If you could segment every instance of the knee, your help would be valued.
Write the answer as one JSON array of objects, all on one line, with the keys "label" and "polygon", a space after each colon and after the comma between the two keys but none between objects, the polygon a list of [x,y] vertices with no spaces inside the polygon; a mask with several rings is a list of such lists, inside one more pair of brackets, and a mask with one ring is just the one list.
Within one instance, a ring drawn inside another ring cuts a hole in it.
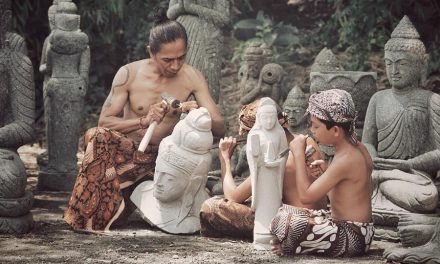
[{"label": "knee", "polygon": [[414,194],[414,201],[415,205],[414,206],[417,211],[422,212],[427,212],[435,210],[437,206],[439,197],[438,196],[438,191],[435,185],[434,184],[430,184],[425,186],[417,188],[415,188],[419,190]]},{"label": "knee", "polygon": [[0,185],[0,197],[13,198],[22,197],[24,194],[27,180],[26,173],[24,166],[19,156],[15,153],[11,151],[0,150],[0,177],[2,180],[3,184]]}]

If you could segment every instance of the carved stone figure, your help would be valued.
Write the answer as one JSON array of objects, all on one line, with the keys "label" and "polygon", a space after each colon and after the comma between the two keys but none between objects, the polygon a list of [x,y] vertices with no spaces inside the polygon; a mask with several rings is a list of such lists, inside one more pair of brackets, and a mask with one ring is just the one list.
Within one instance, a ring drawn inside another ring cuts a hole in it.
[{"label": "carved stone figure", "polygon": [[308,127],[307,120],[304,116],[308,105],[308,100],[304,92],[297,85],[292,88],[283,104],[283,112],[287,115],[288,125],[289,123],[288,129],[291,133],[298,134],[308,134]]},{"label": "carved stone figure", "polygon": [[213,142],[213,138],[211,130],[211,118],[206,108],[201,108],[190,111],[188,115],[176,125],[171,135],[160,142],[154,177],[154,182],[146,181],[140,184],[133,192],[131,199],[141,212],[145,220],[152,225],[157,227],[166,232],[177,234],[193,233],[200,230],[200,222],[199,213],[202,203],[209,197],[205,189],[208,172],[211,166],[212,158],[209,151]]},{"label": "carved stone figure", "polygon": [[[33,72],[32,65],[28,57],[23,52],[24,40],[16,34],[7,34],[7,30],[11,16],[10,4],[10,0],[0,0],[0,77],[0,174],[0,233],[26,233],[32,228],[33,224],[32,214],[30,212],[33,202],[33,196],[31,192],[25,190],[27,181],[27,177],[23,163],[17,153],[17,148],[31,141],[33,137],[34,108],[35,110],[34,93]],[[13,45],[11,48],[9,37],[12,37]]]},{"label": "carved stone figure", "polygon": [[261,46],[257,43],[252,43],[245,51],[244,56],[243,54],[244,63],[239,70],[238,76],[239,80],[239,87],[241,95],[240,103],[243,105],[248,104],[259,98],[266,97],[272,98],[277,104],[280,103],[281,85],[284,73],[284,69],[278,64],[268,62],[271,61],[271,54],[267,48]]},{"label": "carved stone figure", "polygon": [[325,47],[324,47],[315,58],[314,62],[311,67],[311,72],[319,72],[338,71],[342,71],[344,70],[336,56],[331,50]]},{"label": "carved stone figure", "polygon": [[284,176],[284,170],[287,157],[280,157],[280,153],[287,149],[288,146],[284,131],[278,122],[276,104],[272,99],[265,97],[260,100],[260,104],[257,113],[256,122],[248,134],[246,152],[249,164],[252,187],[252,203],[251,208],[255,211],[254,232],[254,247],[259,250],[266,250],[270,249],[270,241],[274,237],[270,234],[269,227],[272,219],[282,204],[282,187]]},{"label": "carved stone figure", "polygon": [[38,187],[43,190],[68,191],[72,189],[77,173],[77,160],[76,156],[79,136],[80,136],[81,112],[84,97],[86,93],[88,80],[88,74],[90,63],[90,54],[87,35],[79,30],[80,15],[70,13],[77,9],[73,2],[59,2],[55,16],[55,29],[50,35],[47,52],[46,73],[50,76],[45,85],[45,97],[46,133],[48,144],[48,165],[40,169]]},{"label": "carved stone figure", "polygon": [[186,62],[201,71],[207,80],[211,94],[215,101],[218,102],[220,91],[220,79],[222,58],[223,40],[222,28],[226,25],[230,23],[230,5],[228,0],[170,0],[167,15],[170,19],[179,21],[186,29],[188,36],[188,50],[186,56]]},{"label": "carved stone figure", "polygon": [[[373,178],[374,184],[373,203],[373,211],[374,221],[383,225],[396,225],[403,215],[412,213],[421,214],[427,214],[432,212],[436,209],[438,202],[438,192],[432,179],[440,168],[440,96],[430,91],[422,90],[420,85],[426,75],[427,67],[427,57],[424,44],[419,40],[419,34],[406,15],[393,31],[390,39],[385,46],[385,60],[387,76],[392,88],[377,92],[371,99],[368,107],[362,139],[373,158],[374,165]],[[414,243],[408,237],[400,235],[400,239],[403,244],[410,245]],[[408,224],[400,224],[404,233],[408,233]],[[394,217],[388,218],[389,214]]]}]

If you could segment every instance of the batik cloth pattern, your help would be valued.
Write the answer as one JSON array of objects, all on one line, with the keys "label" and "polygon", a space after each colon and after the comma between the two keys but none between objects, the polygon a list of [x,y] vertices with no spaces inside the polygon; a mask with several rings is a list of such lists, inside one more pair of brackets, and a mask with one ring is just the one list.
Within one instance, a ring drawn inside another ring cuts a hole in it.
[{"label": "batik cloth pattern", "polygon": [[350,94],[346,91],[338,89],[331,89],[325,91],[319,92],[311,95],[309,99],[309,105],[306,110],[306,114],[310,114],[315,117],[319,119],[333,122],[338,123],[350,123],[350,128],[349,135],[352,143],[356,144],[358,140],[356,134],[355,125],[357,117],[357,112],[356,112],[354,103]]},{"label": "batik cloth pattern", "polygon": [[286,254],[322,254],[326,256],[336,257],[347,256],[357,256],[365,254],[369,249],[374,233],[374,228],[373,223],[364,223],[348,221],[339,221],[333,220],[330,216],[330,212],[325,210],[314,210],[294,207],[289,205],[283,205],[279,210],[277,214],[272,221],[270,231],[279,239],[282,251]]},{"label": "batik cloth pattern", "polygon": [[242,204],[230,201],[224,198],[218,197],[213,197],[203,202],[200,213],[201,231],[201,236],[212,237],[231,237],[252,239],[255,215],[254,214],[250,207],[250,201],[246,203]]},{"label": "batik cloth pattern", "polygon": [[[133,140],[114,130],[103,128],[93,128],[86,132],[86,135],[92,135],[86,149],[83,161],[73,189],[71,197],[64,215],[65,221],[75,229],[94,230],[105,230],[109,228],[111,224],[122,212],[120,208],[125,196],[129,198],[129,195],[123,195],[123,190],[129,190],[132,185],[138,183],[142,180],[152,180],[154,175],[154,171],[158,148],[149,146],[144,153],[137,152],[137,144]],[[130,203],[127,200],[124,204]]]}]

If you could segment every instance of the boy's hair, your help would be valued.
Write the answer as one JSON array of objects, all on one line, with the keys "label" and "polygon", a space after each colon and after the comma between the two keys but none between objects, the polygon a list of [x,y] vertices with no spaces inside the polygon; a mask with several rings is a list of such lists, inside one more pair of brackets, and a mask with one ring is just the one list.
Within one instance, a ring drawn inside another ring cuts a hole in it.
[{"label": "boy's hair", "polygon": [[327,129],[328,130],[333,127],[336,126],[341,127],[344,131],[346,135],[348,135],[350,134],[350,130],[352,125],[351,122],[338,123],[333,121],[320,119],[321,118],[317,118],[320,122],[324,123]]},{"label": "boy's hair", "polygon": [[156,12],[155,16],[154,27],[150,30],[149,39],[149,44],[150,50],[153,55],[158,53],[162,44],[170,43],[180,39],[184,40],[185,46],[187,48],[187,34],[185,28],[178,22],[173,20],[169,20],[166,14],[166,10],[162,7],[159,7]]}]

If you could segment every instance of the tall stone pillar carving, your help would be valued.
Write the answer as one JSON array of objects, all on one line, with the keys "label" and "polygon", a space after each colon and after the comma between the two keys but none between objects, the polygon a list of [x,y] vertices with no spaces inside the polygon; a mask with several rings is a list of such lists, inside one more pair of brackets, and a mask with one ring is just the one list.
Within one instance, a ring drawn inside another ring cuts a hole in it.
[{"label": "tall stone pillar carving", "polygon": [[27,181],[27,177],[23,163],[17,153],[17,148],[31,141],[33,137],[34,110],[35,112],[33,73],[32,65],[29,59],[24,53],[26,51],[24,41],[19,35],[7,32],[8,25],[11,17],[10,0],[0,0],[0,106],[0,226],[0,233],[26,233],[32,228],[33,224],[32,214],[30,212],[33,202],[33,194],[25,189]]},{"label": "tall stone pillar carving", "polygon": [[84,97],[86,93],[88,80],[88,74],[90,63],[90,54],[87,35],[79,30],[80,16],[72,13],[77,10],[73,2],[59,2],[55,16],[55,27],[49,39],[49,46],[47,53],[46,71],[49,76],[46,84],[45,111],[47,117],[46,132],[48,144],[48,165],[40,169],[38,186],[40,190],[68,191],[72,190],[77,173],[77,160],[76,156],[80,134],[81,112]]}]

